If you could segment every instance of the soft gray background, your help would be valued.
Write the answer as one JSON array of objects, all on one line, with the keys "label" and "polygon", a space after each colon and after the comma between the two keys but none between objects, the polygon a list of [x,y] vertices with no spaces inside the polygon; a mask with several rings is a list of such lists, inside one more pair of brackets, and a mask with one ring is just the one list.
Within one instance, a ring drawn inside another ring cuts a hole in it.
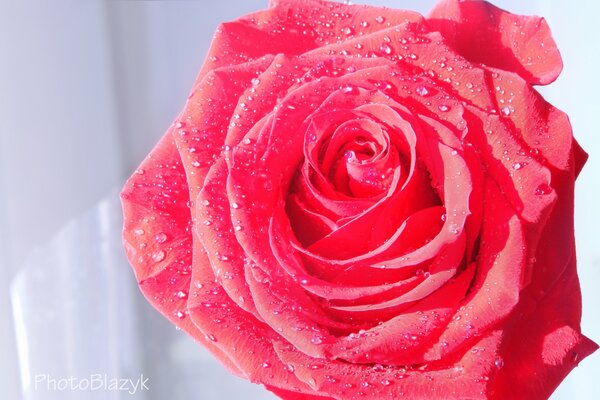
[{"label": "soft gray background", "polygon": [[[46,282],[23,276],[12,286],[22,307],[34,307],[45,298],[19,298],[19,289],[34,282],[57,296],[80,292],[82,287],[92,289],[98,273],[98,286],[117,294],[123,303],[106,305],[99,323],[109,322],[112,334],[133,344],[102,360],[114,364],[109,371],[124,371],[119,365],[126,360],[129,374],[149,373],[153,389],[144,397],[148,399],[195,399],[271,399],[262,389],[229,376],[196,345],[146,308],[120,259],[89,258],[83,253],[65,261],[53,252],[57,245],[97,238],[91,232],[103,220],[109,233],[119,224],[110,218],[116,204],[109,202],[97,209],[96,204],[111,194],[151,148],[182,107],[217,23],[266,6],[267,0],[171,1],[44,1],[0,0],[0,294],[0,375],[1,399],[22,399],[20,371],[27,367],[18,361],[8,287],[23,267],[42,271],[61,267],[67,277],[75,270],[80,270],[81,287],[65,287],[65,281]],[[499,0],[494,3],[514,12],[546,16],[564,57],[565,69],[559,81],[543,92],[553,103],[569,113],[577,137],[591,157],[577,184],[577,209],[576,220],[580,274],[583,290],[584,310],[583,331],[600,342],[600,293],[595,287],[600,282],[599,209],[600,146],[598,113],[600,86],[599,4],[593,1],[536,0],[521,5],[509,0]],[[600,398],[600,358],[598,353],[582,363],[561,386],[553,398],[590,400]],[[366,3],[427,11],[435,1],[427,0],[373,0]],[[30,337],[43,336],[44,324],[16,319],[28,325]],[[85,315],[74,311],[74,321],[53,321],[58,328],[63,322],[77,331]],[[76,216],[80,220],[57,237],[57,231]],[[51,394],[28,393],[26,398],[51,399]],[[28,256],[36,247],[49,256]],[[76,363],[57,356],[56,364]],[[111,283],[114,276],[125,282],[117,287]],[[141,314],[145,316],[127,320],[128,316]]]}]

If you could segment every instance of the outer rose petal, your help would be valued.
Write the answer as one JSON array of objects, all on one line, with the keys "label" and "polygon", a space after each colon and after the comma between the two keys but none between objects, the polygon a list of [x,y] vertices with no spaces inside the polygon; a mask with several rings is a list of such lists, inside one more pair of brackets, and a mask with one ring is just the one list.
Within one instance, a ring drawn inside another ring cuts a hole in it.
[{"label": "outer rose petal", "polygon": [[[218,28],[206,60],[199,75],[198,81],[209,71],[215,68],[241,63],[255,59],[267,54],[276,54],[299,55],[326,44],[367,34],[398,24],[423,20],[422,15],[411,11],[355,5],[346,5],[339,3],[320,0],[295,1],[291,0],[275,0],[270,3],[271,8],[247,15],[234,21],[222,24]],[[344,18],[339,18],[342,13]]]},{"label": "outer rose petal", "polygon": [[406,368],[399,366],[384,367],[376,365],[355,364],[338,361],[326,361],[316,360],[288,347],[275,346],[278,355],[285,363],[294,367],[295,375],[301,380],[307,383],[324,395],[328,395],[337,400],[358,399],[382,400],[389,399],[434,400],[461,399],[482,400],[487,398],[486,391],[496,372],[494,362],[497,358],[497,352],[501,337],[501,331],[491,331],[484,337],[479,339],[471,349],[467,349],[449,365],[431,366],[423,370]]},{"label": "outer rose petal", "polygon": [[588,154],[583,149],[577,141],[573,139],[573,150],[574,156],[573,154],[574,163],[575,177],[576,179],[583,168],[588,158]]},{"label": "outer rose petal", "polygon": [[451,45],[462,55],[473,62],[516,72],[528,82],[534,84],[549,84],[557,78],[562,69],[562,59],[544,18],[515,15],[494,6],[488,2],[477,0],[473,1],[443,0],[430,13],[428,23],[435,29],[440,31]]},{"label": "outer rose petal", "polygon": [[[555,282],[551,290],[541,301],[522,303],[532,310],[528,313],[521,307],[522,316],[517,324],[508,329],[510,339],[504,345],[503,366],[492,389],[492,399],[538,400],[547,399],[557,386],[580,361],[598,349],[598,345],[581,335],[579,325],[579,311],[581,307],[579,296],[575,294],[580,291],[575,268],[574,256],[559,280]],[[575,326],[569,324],[576,318]]]},{"label": "outer rose petal", "polygon": [[192,258],[191,250],[192,239],[190,230],[191,220],[187,202],[189,198],[185,176],[177,150],[168,132],[128,181],[121,194],[124,213],[124,225],[123,238],[128,258],[134,269],[141,291],[150,303],[174,324],[186,332],[210,351],[232,372],[238,375],[242,373],[225,354],[205,337],[203,333],[186,316],[187,311],[186,298],[190,285]]}]

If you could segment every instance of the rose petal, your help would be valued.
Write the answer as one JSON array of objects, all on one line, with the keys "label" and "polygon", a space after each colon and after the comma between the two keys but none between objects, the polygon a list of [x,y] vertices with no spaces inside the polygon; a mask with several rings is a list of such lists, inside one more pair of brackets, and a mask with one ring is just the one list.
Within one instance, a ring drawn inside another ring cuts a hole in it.
[{"label": "rose petal", "polygon": [[323,394],[338,399],[368,398],[378,400],[388,398],[395,399],[408,398],[418,400],[439,400],[451,398],[478,399],[485,400],[489,380],[495,373],[494,362],[501,336],[500,331],[495,331],[480,340],[476,345],[477,352],[467,351],[453,364],[430,368],[409,370],[401,366],[394,366],[377,368],[369,365],[354,364],[340,361],[323,361],[306,356],[290,347],[276,346],[277,354],[285,363],[294,367],[295,374],[298,378]]},{"label": "rose petal", "polygon": [[457,51],[471,62],[480,63],[518,73],[524,79],[530,83],[544,85],[553,82],[561,72],[563,66],[560,54],[545,20],[539,17],[514,15],[485,1],[441,0],[428,15],[428,25],[441,32],[445,38]]},{"label": "rose petal", "polygon": [[428,359],[438,360],[459,349],[463,348],[468,340],[481,334],[508,315],[518,303],[521,290],[524,285],[524,278],[527,248],[525,243],[522,223],[502,195],[496,183],[487,179],[485,185],[485,204],[480,251],[477,261],[477,270],[474,282],[470,289],[470,294],[465,300],[451,322],[446,327],[438,342],[429,352]]},{"label": "rose petal", "polygon": [[[548,398],[557,386],[580,361],[598,349],[598,345],[582,335],[579,326],[581,305],[579,294],[580,289],[575,271],[575,258],[572,257],[564,272],[543,299],[523,303],[530,307],[529,313],[521,306],[522,313],[518,324],[513,325],[506,337],[510,339],[502,346],[505,350],[503,354],[502,367],[493,386],[494,398]],[[520,334],[527,331],[526,335]]]},{"label": "rose petal", "polygon": [[186,317],[187,309],[186,300],[190,288],[192,257],[190,250],[192,244],[190,211],[188,207],[188,189],[185,176],[177,150],[168,131],[151,153],[127,182],[121,194],[124,216],[124,224],[123,239],[129,261],[132,265],[141,290],[148,301],[171,322],[196,339],[233,373],[241,376],[242,373],[225,353],[204,337],[204,334]]}]

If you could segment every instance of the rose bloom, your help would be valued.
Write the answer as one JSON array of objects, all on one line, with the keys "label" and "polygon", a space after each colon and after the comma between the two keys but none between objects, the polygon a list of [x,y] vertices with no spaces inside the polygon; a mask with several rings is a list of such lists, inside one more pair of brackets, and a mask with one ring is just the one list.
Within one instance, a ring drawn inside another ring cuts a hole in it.
[{"label": "rose bloom", "polygon": [[575,365],[598,347],[580,333],[581,303],[576,264],[573,225],[573,184],[588,155],[574,141],[567,116],[544,100],[532,85],[550,84],[562,70],[561,58],[544,19],[514,15],[481,1],[443,0],[425,18],[415,12],[312,0],[274,0],[268,9],[219,26],[206,60],[183,111],[122,190],[125,218],[124,243],[142,292],[159,311],[213,353],[233,373],[262,385],[284,399],[546,399]]}]

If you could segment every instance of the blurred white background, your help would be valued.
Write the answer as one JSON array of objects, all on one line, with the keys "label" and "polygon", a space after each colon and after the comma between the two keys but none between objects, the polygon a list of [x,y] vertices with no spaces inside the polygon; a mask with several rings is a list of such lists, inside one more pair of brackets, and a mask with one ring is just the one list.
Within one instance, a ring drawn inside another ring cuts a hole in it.
[{"label": "blurred white background", "polygon": [[[84,353],[98,356],[86,362],[85,370],[148,375],[152,390],[137,398],[152,399],[219,399],[273,399],[263,389],[231,377],[191,340],[149,309],[139,294],[131,273],[119,255],[111,255],[110,249],[118,247],[118,239],[89,231],[89,227],[104,223],[108,232],[118,231],[118,209],[114,202],[116,190],[152,147],[182,107],[218,23],[266,6],[267,0],[163,1],[0,0],[0,328],[0,397],[6,399],[65,399],[69,396],[27,391],[23,395],[21,372],[53,373],[39,368],[35,357],[66,346],[75,351],[68,358],[56,350],[56,372],[72,371]],[[495,4],[517,13],[545,15],[565,60],[565,71],[556,83],[542,91],[548,99],[570,115],[576,136],[591,157],[577,184],[576,220],[579,267],[584,303],[583,331],[595,341],[600,341],[600,292],[595,288],[600,282],[600,210],[598,206],[600,169],[600,123],[598,117],[600,85],[599,3],[589,0],[568,3],[560,0],[541,0],[518,3],[508,0],[496,0]],[[13,286],[20,307],[34,309],[40,304],[66,304],[62,297],[99,287],[112,293],[120,300],[114,304],[85,304],[75,298],[66,313],[74,318],[66,321],[51,314],[46,322],[16,315],[17,329],[39,327],[27,337],[39,341],[39,348],[24,348],[22,337],[17,348],[9,290],[12,281],[26,267],[36,273],[19,277]],[[600,399],[600,354],[584,360],[556,392],[552,399]],[[91,239],[109,244],[95,258],[83,252],[67,260],[57,246],[85,246]],[[435,3],[431,0],[366,0],[361,3],[416,9],[424,13]],[[96,343],[86,343],[84,338],[51,336],[67,323],[66,336],[94,323],[99,324]],[[43,273],[52,267],[63,270],[61,277],[79,274],[72,288],[53,273],[48,281]],[[18,291],[25,287],[36,287],[36,296],[29,297]],[[112,349],[107,356],[105,346],[119,340],[118,349]],[[74,218],[80,218],[76,224],[56,233]],[[105,393],[100,399],[128,397]],[[111,199],[98,208],[97,204],[104,198]],[[86,398],[86,392],[72,398]]]}]

